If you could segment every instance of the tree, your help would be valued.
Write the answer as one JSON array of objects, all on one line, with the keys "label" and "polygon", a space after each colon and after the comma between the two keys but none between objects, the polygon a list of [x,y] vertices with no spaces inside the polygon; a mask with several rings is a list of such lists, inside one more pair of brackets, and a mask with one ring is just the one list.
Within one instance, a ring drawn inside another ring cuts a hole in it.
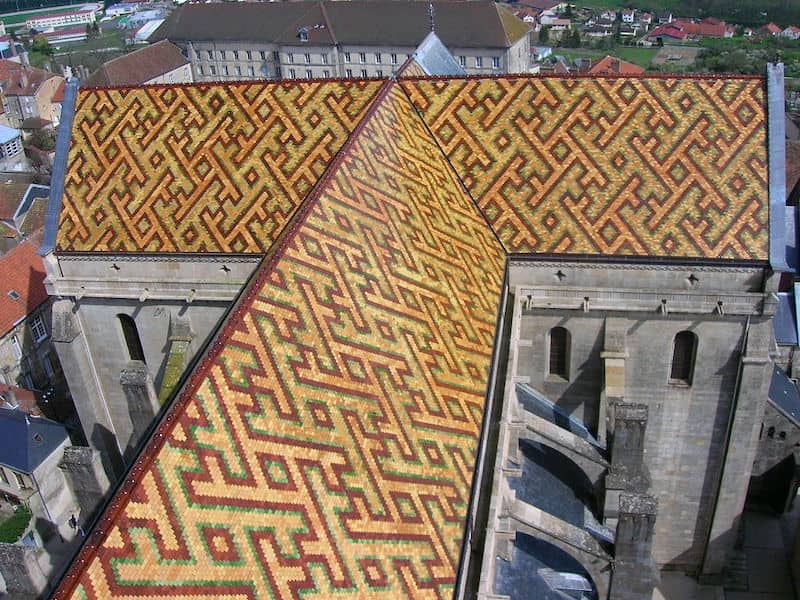
[{"label": "tree", "polygon": [[55,134],[51,131],[43,129],[39,129],[32,133],[28,141],[29,145],[33,146],[43,151],[48,152],[55,150]]},{"label": "tree", "polygon": [[547,25],[543,25],[540,30],[538,39],[540,44],[546,44],[550,39],[550,26]]},{"label": "tree", "polygon": [[49,56],[51,56],[54,52],[48,40],[45,36],[36,36],[31,43],[31,50]]}]

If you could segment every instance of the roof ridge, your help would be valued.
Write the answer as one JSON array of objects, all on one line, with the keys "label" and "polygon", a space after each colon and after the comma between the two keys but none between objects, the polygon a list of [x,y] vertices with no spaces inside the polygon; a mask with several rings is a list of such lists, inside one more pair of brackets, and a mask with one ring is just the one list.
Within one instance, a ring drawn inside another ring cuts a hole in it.
[{"label": "roof ridge", "polygon": [[425,131],[432,141],[440,153],[442,158],[459,184],[466,195],[467,195],[480,216],[485,222],[487,227],[498,243],[507,259],[510,254],[492,225],[490,221],[460,176],[442,147],[437,136],[433,133],[406,89],[401,80],[399,84],[403,94],[411,106],[415,115],[420,121]]}]

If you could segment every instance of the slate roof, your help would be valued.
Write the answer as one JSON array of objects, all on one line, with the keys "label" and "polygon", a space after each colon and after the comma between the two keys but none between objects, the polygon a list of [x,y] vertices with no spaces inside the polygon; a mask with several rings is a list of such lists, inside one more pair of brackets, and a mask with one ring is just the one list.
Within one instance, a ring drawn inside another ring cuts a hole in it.
[{"label": "slate roof", "polygon": [[[509,252],[544,252],[765,261],[768,246],[763,80],[750,78],[543,78],[521,77],[223,84],[80,91],[73,129],[58,252],[122,250],[132,252],[258,252],[264,261],[170,405],[57,591],[54,598],[157,597],[450,597],[454,586],[489,375],[504,265]],[[728,185],[724,197],[707,187]],[[627,230],[647,224],[644,235]]]},{"label": "slate roof", "polygon": [[31,473],[69,437],[63,425],[45,418],[27,415],[24,411],[0,407],[0,439],[4,440],[0,447],[0,463],[20,472]]},{"label": "slate roof", "polygon": [[19,321],[23,319],[46,300],[48,295],[44,285],[45,271],[42,259],[37,253],[37,248],[31,242],[22,242],[0,258],[0,337],[5,336]]},{"label": "slate roof", "polygon": [[[393,0],[352,0],[348,2],[329,1],[319,2],[216,4],[186,4],[174,11],[154,34],[153,39],[169,39],[175,42],[214,40],[242,40],[290,44],[301,43],[297,37],[299,26],[309,27],[309,43],[324,44],[369,45],[416,47],[429,30],[429,2],[418,1],[400,2]],[[437,34],[448,47],[480,47],[507,48],[528,33],[528,27],[505,8],[487,0],[463,1],[434,1]]]},{"label": "slate roof", "polygon": [[780,409],[783,414],[789,418],[796,424],[800,425],[800,392],[794,382],[780,369],[774,365],[768,396],[768,400]]},{"label": "slate roof", "polygon": [[189,64],[189,60],[185,58],[179,47],[165,40],[156,43],[113,59],[105,63],[89,77],[86,83],[86,87],[115,86],[131,86],[142,84],[185,65]]}]

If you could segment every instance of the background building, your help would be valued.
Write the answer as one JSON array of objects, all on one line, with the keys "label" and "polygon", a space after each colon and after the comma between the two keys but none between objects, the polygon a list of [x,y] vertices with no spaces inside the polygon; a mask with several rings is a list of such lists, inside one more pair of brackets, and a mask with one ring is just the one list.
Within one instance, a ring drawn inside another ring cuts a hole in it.
[{"label": "background building", "polygon": [[189,60],[185,58],[178,47],[166,40],[162,40],[154,44],[119,57],[107,62],[91,75],[85,84],[90,87],[101,86],[132,86],[148,84],[169,83],[189,83],[193,81],[191,66]]},{"label": "background building", "polygon": [[[243,79],[384,77],[398,70],[431,29],[429,3],[421,2],[355,2],[248,3],[232,4],[188,4],[175,10],[151,39],[168,39],[182,48],[192,64],[196,81],[239,80]],[[529,67],[528,26],[502,6],[489,1],[482,0],[475,2],[433,2],[435,31],[468,74],[526,73]]]}]

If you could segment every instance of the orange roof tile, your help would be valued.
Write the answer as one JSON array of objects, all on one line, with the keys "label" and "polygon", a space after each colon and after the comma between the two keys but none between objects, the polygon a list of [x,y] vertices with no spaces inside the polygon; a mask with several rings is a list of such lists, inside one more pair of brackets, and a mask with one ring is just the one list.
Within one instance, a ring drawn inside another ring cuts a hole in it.
[{"label": "orange roof tile", "polygon": [[0,337],[6,335],[19,322],[45,301],[48,295],[44,285],[45,271],[42,259],[37,253],[37,248],[31,242],[22,242],[0,258]]}]

